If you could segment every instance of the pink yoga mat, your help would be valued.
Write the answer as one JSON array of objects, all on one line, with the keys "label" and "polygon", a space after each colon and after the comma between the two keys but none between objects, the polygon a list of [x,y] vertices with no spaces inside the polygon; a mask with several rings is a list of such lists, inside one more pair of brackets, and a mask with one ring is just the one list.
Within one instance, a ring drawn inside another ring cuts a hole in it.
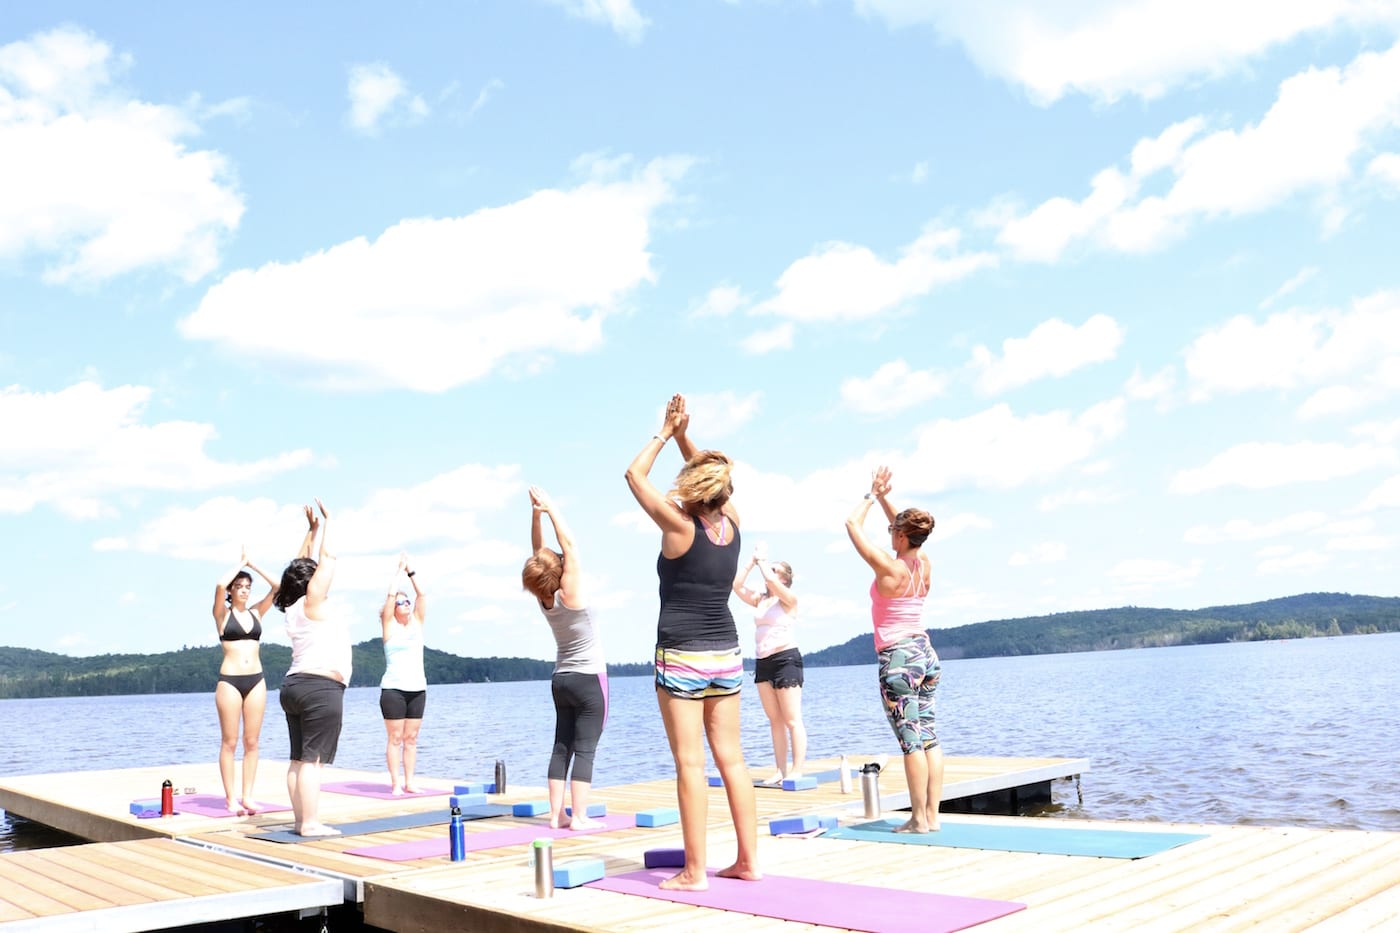
[{"label": "pink yoga mat", "polygon": [[[634,828],[635,816],[631,814],[610,814],[598,819],[602,827],[590,830],[553,829],[547,826],[527,826],[465,834],[466,852],[476,851],[527,844],[538,838],[562,838],[616,830]],[[445,833],[434,838],[410,842],[370,846],[347,850],[347,854],[362,856],[391,861],[403,861],[449,856],[449,842]]]},{"label": "pink yoga mat", "polygon": [[[226,799],[217,795],[199,794],[197,795],[176,795],[173,802],[177,813],[213,818],[236,817],[236,813],[229,812],[226,807]],[[291,810],[291,806],[257,801],[256,812],[261,813],[285,811]]]},{"label": "pink yoga mat", "polygon": [[672,869],[638,871],[609,877],[588,884],[593,888],[792,921],[876,933],[907,933],[912,929],[924,933],[951,933],[1025,909],[1025,904],[772,875],[754,883],[719,877],[709,871],[710,888],[703,892],[681,892],[661,890],[657,884],[676,873]]},{"label": "pink yoga mat", "polygon": [[320,789],[324,792],[383,799],[395,799],[450,795],[450,790],[431,788],[423,789],[413,794],[404,793],[396,795],[392,793],[392,788],[388,784],[358,781],[324,782]]}]

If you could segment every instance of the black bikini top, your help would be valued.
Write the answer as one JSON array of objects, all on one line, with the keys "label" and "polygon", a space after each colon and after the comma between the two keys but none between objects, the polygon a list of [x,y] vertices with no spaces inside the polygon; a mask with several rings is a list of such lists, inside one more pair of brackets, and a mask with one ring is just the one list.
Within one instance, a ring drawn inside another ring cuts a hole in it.
[{"label": "black bikini top", "polygon": [[248,640],[259,641],[262,633],[262,628],[256,612],[251,609],[247,611],[253,620],[252,629],[246,629],[238,619],[235,612],[230,608],[229,615],[219,640],[226,642]]}]

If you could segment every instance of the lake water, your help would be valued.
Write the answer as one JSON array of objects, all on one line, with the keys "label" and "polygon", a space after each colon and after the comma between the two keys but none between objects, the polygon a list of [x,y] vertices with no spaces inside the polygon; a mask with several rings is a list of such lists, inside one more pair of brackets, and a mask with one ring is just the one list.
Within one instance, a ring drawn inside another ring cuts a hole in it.
[{"label": "lake water", "polygon": [[[938,699],[940,739],[949,755],[1086,757],[1092,761],[1079,786],[1057,783],[1049,817],[1286,825],[1400,831],[1400,715],[1400,633],[1365,636],[954,661],[945,664]],[[211,694],[0,700],[0,775],[210,762],[207,792],[218,793],[216,758],[218,735]],[[490,781],[495,759],[506,759],[510,783],[543,786],[554,722],[548,682],[432,685],[420,745],[419,774],[446,778]],[[898,751],[878,702],[874,665],[808,669],[803,703],[811,758]],[[649,677],[612,678],[610,718],[595,765],[595,786],[670,777],[673,772]],[[336,764],[361,770],[383,767],[384,736],[376,688],[355,688],[346,693],[346,723]],[[742,716],[746,756],[755,773],[772,767],[768,728],[752,684],[747,683]],[[49,830],[21,820],[0,819],[0,851],[61,842]],[[287,727],[273,694],[261,738],[265,757],[286,760]]]}]

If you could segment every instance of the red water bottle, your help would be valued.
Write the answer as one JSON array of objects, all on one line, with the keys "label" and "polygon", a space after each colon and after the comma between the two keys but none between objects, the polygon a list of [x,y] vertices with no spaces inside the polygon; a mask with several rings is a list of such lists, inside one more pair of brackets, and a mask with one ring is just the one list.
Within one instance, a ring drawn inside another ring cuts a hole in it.
[{"label": "red water bottle", "polygon": [[162,783],[161,798],[161,815],[165,817],[174,815],[173,800],[173,786],[171,781],[167,779]]}]

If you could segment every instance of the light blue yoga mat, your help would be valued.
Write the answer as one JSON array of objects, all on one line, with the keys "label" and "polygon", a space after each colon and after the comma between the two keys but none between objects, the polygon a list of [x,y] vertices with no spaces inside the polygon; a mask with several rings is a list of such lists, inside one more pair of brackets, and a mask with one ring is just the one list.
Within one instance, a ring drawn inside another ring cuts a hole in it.
[{"label": "light blue yoga mat", "polygon": [[1194,834],[1049,826],[1005,825],[943,821],[941,830],[935,833],[917,834],[894,833],[893,829],[905,822],[904,817],[877,821],[829,830],[820,838],[1048,854],[1138,859],[1207,837],[1203,834]]}]

